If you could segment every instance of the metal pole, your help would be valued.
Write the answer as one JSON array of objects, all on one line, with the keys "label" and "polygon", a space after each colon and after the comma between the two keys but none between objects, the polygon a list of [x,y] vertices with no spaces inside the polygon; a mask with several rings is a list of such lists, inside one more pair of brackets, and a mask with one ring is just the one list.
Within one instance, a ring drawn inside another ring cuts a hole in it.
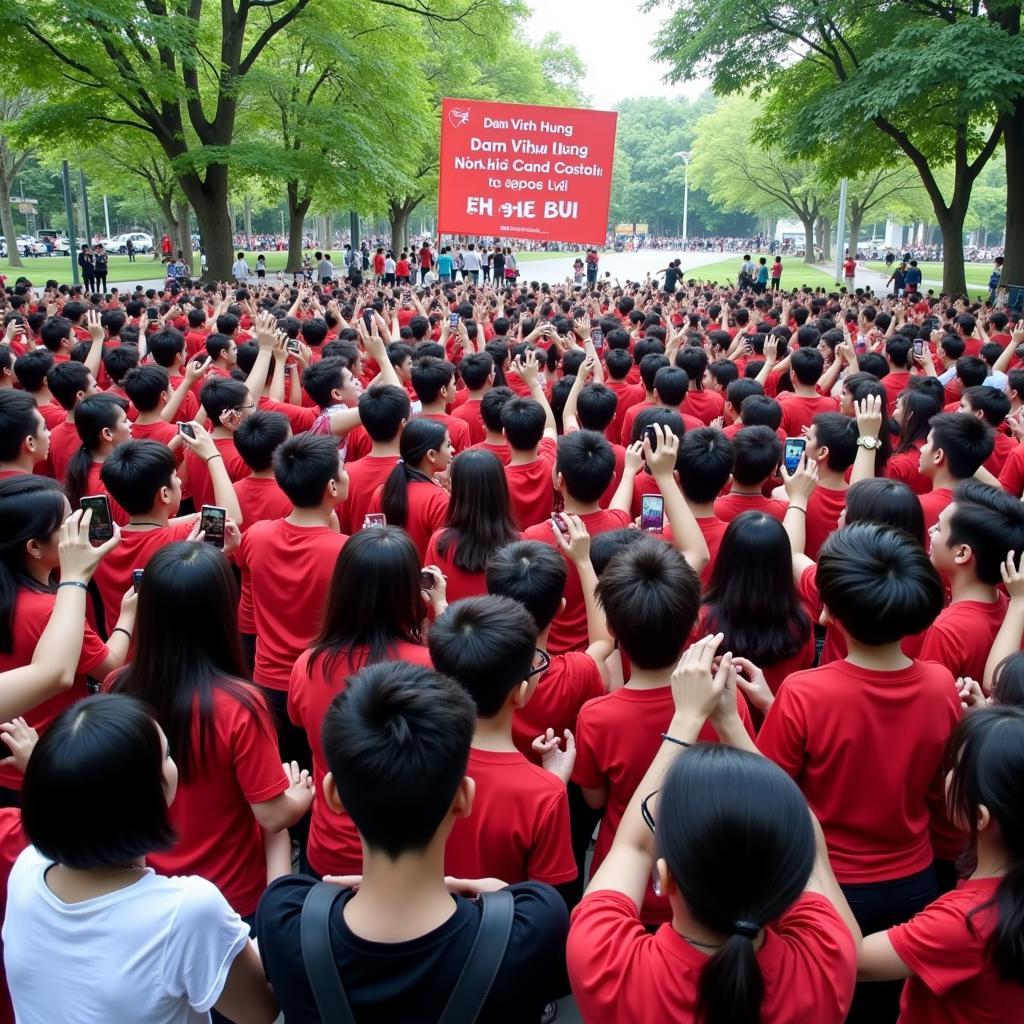
[{"label": "metal pole", "polygon": [[110,226],[109,213],[108,198],[105,193],[103,197],[104,215],[106,237],[110,239]]},{"label": "metal pole", "polygon": [[[846,228],[846,219],[848,179],[844,177],[841,181],[840,186],[839,208],[837,226],[835,265],[835,278],[838,283],[843,280],[842,267],[844,259],[844,239]],[[855,251],[856,242],[851,242],[851,251]]]},{"label": "metal pole", "polygon": [[68,160],[63,160],[61,167],[61,175],[68,226],[68,234],[71,264],[72,284],[76,287],[79,283],[79,277],[77,259],[77,235],[75,227]]},{"label": "metal pole", "polygon": [[88,244],[92,244],[92,238],[91,225],[88,204],[85,173],[81,170],[79,172],[79,180],[81,195],[82,210],[86,240]]},{"label": "metal pole", "polygon": [[358,214],[354,211],[350,211],[350,242],[353,253],[357,252],[360,244],[359,233],[359,219]]},{"label": "metal pole", "polygon": [[685,251],[688,234],[688,159],[684,161],[684,199],[683,216],[682,239],[682,246]]}]

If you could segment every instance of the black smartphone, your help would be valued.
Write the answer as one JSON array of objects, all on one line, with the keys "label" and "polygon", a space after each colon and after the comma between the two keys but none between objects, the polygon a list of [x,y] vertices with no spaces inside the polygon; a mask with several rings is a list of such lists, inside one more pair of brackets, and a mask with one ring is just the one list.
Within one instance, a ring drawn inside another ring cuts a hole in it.
[{"label": "black smartphone", "polygon": [[434,589],[437,581],[433,573],[427,570],[422,570],[420,576],[420,584],[421,590],[430,591]]},{"label": "black smartphone", "polygon": [[194,429],[191,423],[186,421],[177,421],[176,425],[179,433],[186,435],[194,439],[196,437]]},{"label": "black smartphone", "polygon": [[365,326],[369,331],[372,327],[374,310],[372,308],[363,310],[363,318]]},{"label": "black smartphone", "polygon": [[113,522],[107,495],[99,495],[83,496],[80,501],[80,507],[84,510],[92,510],[92,516],[89,527],[89,541],[105,542],[114,536]]},{"label": "black smartphone", "polygon": [[569,528],[558,513],[553,513],[551,519],[561,534],[566,535],[569,533]]},{"label": "black smartphone", "polygon": [[786,438],[784,450],[784,462],[787,472],[791,474],[797,470],[806,448],[806,440],[803,438]]},{"label": "black smartphone", "polygon": [[460,321],[460,316],[457,312],[450,313],[450,329],[455,330],[458,328]]},{"label": "black smartphone", "polygon": [[137,594],[144,573],[144,569],[134,569],[132,575],[133,585],[133,589]]},{"label": "black smartphone", "polygon": [[659,494],[643,494],[641,501],[641,531],[651,533],[662,533],[664,524],[664,497]]},{"label": "black smartphone", "polygon": [[380,513],[368,513],[364,515],[363,524],[363,528],[379,526],[380,527],[387,526],[385,514]]},{"label": "black smartphone", "polygon": [[200,528],[205,534],[204,541],[222,549],[224,545],[226,518],[226,510],[221,507],[209,505],[203,505],[201,511]]},{"label": "black smartphone", "polygon": [[643,434],[643,438],[649,441],[652,451],[656,450],[658,438],[654,425],[649,425],[644,428]]},{"label": "black smartphone", "polygon": [[153,307],[149,307],[146,312],[147,318],[151,321],[155,321],[159,318],[159,313],[157,309]]},{"label": "black smartphone", "polygon": [[299,342],[294,339],[289,339],[286,345],[286,348],[288,352],[295,355],[299,355],[300,349]]},{"label": "black smartphone", "polygon": [[920,339],[916,339],[913,344],[913,350],[915,357],[919,357],[923,356],[924,350],[924,342]]},{"label": "black smartphone", "polygon": [[600,352],[603,348],[604,344],[604,340],[603,329],[599,327],[594,327],[591,332],[591,340],[596,351]]}]

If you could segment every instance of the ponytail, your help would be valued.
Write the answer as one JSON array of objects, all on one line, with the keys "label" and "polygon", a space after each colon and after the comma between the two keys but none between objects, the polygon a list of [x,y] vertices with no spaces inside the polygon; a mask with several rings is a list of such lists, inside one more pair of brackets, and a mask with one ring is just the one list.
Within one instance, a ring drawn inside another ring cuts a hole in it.
[{"label": "ponytail", "polygon": [[697,1019],[703,1024],[760,1024],[764,984],[760,966],[755,955],[753,938],[734,933],[710,959],[701,972],[698,986]]},{"label": "ponytail", "polygon": [[382,492],[382,510],[389,525],[406,527],[408,515],[408,483],[413,482],[430,482],[431,478],[417,468],[431,450],[439,450],[443,444],[447,429],[443,423],[427,418],[409,420],[403,431],[400,442],[400,459],[385,482]]},{"label": "ponytail", "polygon": [[82,496],[86,494],[89,474],[92,462],[92,454],[84,443],[75,451],[68,464],[65,480],[65,491],[70,505],[73,510],[79,507]]},{"label": "ponytail", "polygon": [[87,489],[93,454],[100,447],[103,429],[113,430],[120,420],[118,410],[127,411],[127,402],[118,396],[106,394],[90,395],[81,400],[75,408],[75,426],[82,443],[69,462],[65,482],[65,490],[72,509],[76,509]]}]

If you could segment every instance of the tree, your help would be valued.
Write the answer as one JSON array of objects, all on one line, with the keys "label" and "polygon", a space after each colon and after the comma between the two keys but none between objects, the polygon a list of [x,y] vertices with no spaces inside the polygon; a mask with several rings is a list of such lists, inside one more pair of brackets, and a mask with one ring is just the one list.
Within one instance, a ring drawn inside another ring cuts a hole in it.
[{"label": "tree", "polygon": [[[0,227],[7,242],[9,264],[18,267],[23,266],[17,247],[11,205],[11,191],[14,180],[32,154],[32,148],[20,146],[4,132],[0,131]],[[35,98],[30,90],[22,89],[7,96],[0,95],[0,125],[13,126],[32,105]]]},{"label": "tree", "polygon": [[[913,164],[929,197],[944,242],[944,291],[964,292],[963,229],[973,183],[994,152],[1003,130],[1000,120],[1024,92],[1024,43],[987,17],[977,0],[905,0],[897,5],[881,0],[850,5],[846,0],[795,0],[783,5],[759,5],[740,0],[682,0],[659,38],[658,54],[672,65],[674,81],[710,74],[716,92],[732,93],[770,80],[775,94],[792,98],[802,114],[780,124],[780,142],[793,153],[808,157],[828,146],[843,146],[865,131],[875,140],[877,161],[871,162],[871,147],[859,147],[866,161],[858,171],[886,163],[892,144]],[[953,170],[953,186],[947,197],[939,185],[936,170],[948,164]],[[987,8],[1019,7],[995,0]]]}]

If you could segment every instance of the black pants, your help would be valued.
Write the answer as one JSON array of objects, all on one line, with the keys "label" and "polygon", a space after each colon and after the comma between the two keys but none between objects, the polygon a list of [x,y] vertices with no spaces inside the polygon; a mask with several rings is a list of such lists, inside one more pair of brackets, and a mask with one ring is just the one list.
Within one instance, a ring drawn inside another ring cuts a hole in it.
[{"label": "black pants", "polygon": [[95,279],[92,275],[84,277],[84,284],[87,292],[91,293],[95,291]]},{"label": "black pants", "polygon": [[[864,936],[884,930],[907,921],[937,897],[937,886],[934,868],[930,867],[914,875],[886,882],[846,885],[841,886]],[[856,987],[853,1003],[846,1024],[894,1024],[899,1014],[899,1003],[904,981],[859,983]]]},{"label": "black pants", "polygon": [[100,292],[106,292],[107,284],[107,278],[106,274],[103,274],[94,278],[96,290]]}]

